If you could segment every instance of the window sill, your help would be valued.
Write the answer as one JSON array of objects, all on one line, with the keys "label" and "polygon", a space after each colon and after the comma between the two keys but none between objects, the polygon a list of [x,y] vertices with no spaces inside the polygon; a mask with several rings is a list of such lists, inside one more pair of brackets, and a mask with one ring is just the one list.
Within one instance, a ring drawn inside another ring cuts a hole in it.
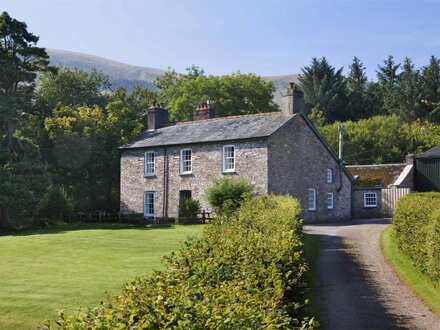
[{"label": "window sill", "polygon": [[364,208],[377,208],[377,205],[371,206],[365,206],[364,204]]},{"label": "window sill", "polygon": [[312,212],[316,212],[316,209],[309,209],[306,211]]},{"label": "window sill", "polygon": [[222,171],[222,174],[235,174],[236,173],[235,169],[233,170],[226,170]]},{"label": "window sill", "polygon": [[155,178],[156,176],[156,174],[147,174],[143,176],[146,178]]},{"label": "window sill", "polygon": [[191,175],[194,173],[192,172],[184,172],[179,174],[181,175],[179,176],[186,176]]}]

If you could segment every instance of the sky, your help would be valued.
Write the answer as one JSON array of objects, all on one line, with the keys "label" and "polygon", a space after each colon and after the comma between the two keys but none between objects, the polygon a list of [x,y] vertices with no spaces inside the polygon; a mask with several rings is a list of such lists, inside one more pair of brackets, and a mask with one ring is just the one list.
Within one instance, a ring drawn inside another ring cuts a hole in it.
[{"label": "sky", "polygon": [[265,76],[300,73],[302,67],[309,65],[313,57],[325,57],[336,68],[344,67],[346,73],[354,55],[359,57],[366,67],[369,78],[374,79],[377,68],[389,55],[393,55],[398,63],[406,57],[412,58],[417,68],[427,64],[431,55],[440,56],[440,0],[380,0],[299,1],[291,0],[202,0],[120,1],[112,0],[42,1],[0,0],[0,11],[6,11],[13,17],[28,24],[28,30],[40,37],[39,46],[67,50],[96,55],[129,64],[164,69],[170,67],[182,73],[193,64],[203,68],[207,74],[225,74],[240,71],[244,73],[251,72]]}]

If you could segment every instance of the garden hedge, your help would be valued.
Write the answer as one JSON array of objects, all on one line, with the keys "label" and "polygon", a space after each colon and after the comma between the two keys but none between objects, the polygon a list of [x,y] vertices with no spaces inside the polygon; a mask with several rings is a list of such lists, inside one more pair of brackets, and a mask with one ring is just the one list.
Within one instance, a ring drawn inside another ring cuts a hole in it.
[{"label": "garden hedge", "polygon": [[236,213],[228,218],[219,218],[214,224],[208,225],[201,238],[190,238],[179,251],[166,258],[166,270],[156,272],[150,276],[137,278],[125,286],[118,297],[105,299],[98,307],[90,308],[75,315],[60,314],[61,318],[56,323],[64,329],[269,329],[295,328],[312,329],[315,323],[312,318],[307,318],[305,314],[305,287],[304,277],[307,267],[303,258],[302,227],[299,203],[290,197],[276,196],[261,196],[246,201]]},{"label": "garden hedge", "polygon": [[419,193],[408,195],[399,200],[393,220],[398,247],[402,253],[409,257],[417,268],[427,275],[435,282],[440,282],[440,193],[430,192],[428,193]]}]

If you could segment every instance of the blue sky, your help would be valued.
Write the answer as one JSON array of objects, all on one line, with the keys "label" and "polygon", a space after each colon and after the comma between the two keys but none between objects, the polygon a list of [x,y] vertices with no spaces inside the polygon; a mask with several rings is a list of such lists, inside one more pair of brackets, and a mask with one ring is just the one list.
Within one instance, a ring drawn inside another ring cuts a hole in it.
[{"label": "blue sky", "polygon": [[59,1],[10,1],[0,0],[0,11],[6,10],[14,18],[27,22],[29,30],[40,37],[39,45],[50,48],[64,49],[97,55],[130,64],[166,69],[170,66],[180,72],[194,63],[210,74],[222,74],[236,71],[256,73],[262,75],[280,75],[300,72],[301,67],[309,64],[312,58],[325,56],[333,66],[347,68],[355,54],[363,61],[370,78],[374,78],[377,67],[389,55],[394,55],[397,61],[403,61],[405,56],[412,58],[417,66],[425,65],[432,54],[440,58],[440,1],[418,1],[390,0],[374,1],[362,0],[332,1],[328,0],[284,1],[269,0],[189,1],[166,0],[156,1],[107,1],[103,0]]}]

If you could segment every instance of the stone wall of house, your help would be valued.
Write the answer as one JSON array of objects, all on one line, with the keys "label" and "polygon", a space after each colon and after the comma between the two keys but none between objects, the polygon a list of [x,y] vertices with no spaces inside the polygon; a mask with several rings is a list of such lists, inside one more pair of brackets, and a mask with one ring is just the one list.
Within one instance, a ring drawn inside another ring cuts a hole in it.
[{"label": "stone wall of house", "polygon": [[[370,188],[372,189],[364,188],[359,188],[357,189],[353,189],[353,217],[359,219],[364,219],[381,218],[385,215],[382,214],[381,195],[381,188]],[[377,197],[377,207],[364,207],[364,193],[376,193]]]},{"label": "stone wall of house", "polygon": [[[329,152],[309,126],[302,116],[298,115],[270,137],[268,142],[269,164],[269,170],[268,174],[269,182],[268,187],[270,192],[277,194],[289,194],[299,199],[303,209],[303,217],[306,222],[339,221],[351,219],[351,182],[349,176],[340,168],[339,163]],[[316,190],[316,211],[309,211],[307,206],[308,188]],[[334,209],[327,209],[327,193],[333,193],[334,199]],[[327,183],[327,169],[332,169],[333,179],[331,183]]]},{"label": "stone wall of house", "polygon": [[[225,176],[236,177],[243,177],[256,186],[257,191],[267,194],[267,146],[265,140],[256,140],[248,142],[232,143],[201,144],[172,147],[163,147],[123,151],[121,158],[121,213],[143,213],[143,195],[145,191],[154,191],[154,212],[156,217],[177,217],[181,190],[190,190],[193,198],[201,202],[202,209],[208,210],[209,206],[204,197],[206,188],[211,185],[213,179],[218,179]],[[235,173],[222,173],[222,149],[223,145],[235,145]],[[192,174],[180,175],[180,150],[188,148],[192,149]],[[155,152],[155,175],[151,177],[144,177],[144,154],[146,150]],[[167,179],[164,173],[170,173]]]}]

